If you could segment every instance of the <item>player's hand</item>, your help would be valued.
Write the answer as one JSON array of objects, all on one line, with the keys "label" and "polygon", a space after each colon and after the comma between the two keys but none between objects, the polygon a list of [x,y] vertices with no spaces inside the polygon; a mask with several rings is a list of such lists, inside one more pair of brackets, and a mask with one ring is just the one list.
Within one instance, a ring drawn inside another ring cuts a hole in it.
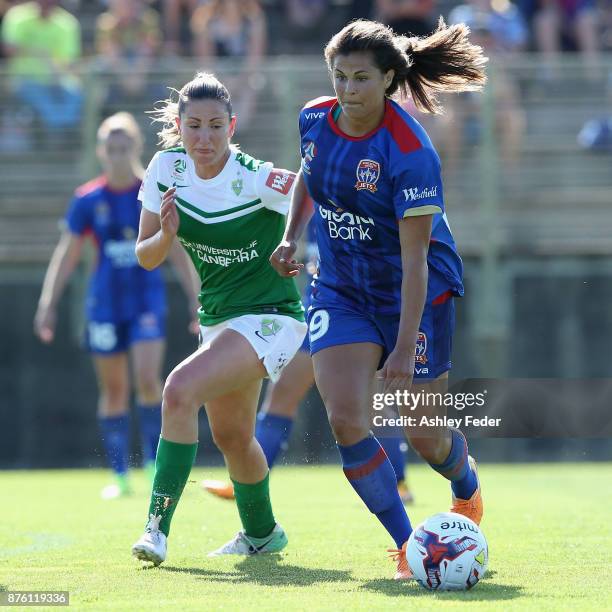
[{"label": "player's hand", "polygon": [[180,223],[179,217],[175,201],[176,187],[172,186],[163,195],[160,213],[160,221],[162,233],[167,236],[172,238],[177,235]]},{"label": "player's hand", "polygon": [[47,344],[53,342],[56,324],[56,312],[54,308],[39,306],[36,312],[34,320],[34,333],[43,343]]},{"label": "player's hand", "polygon": [[384,393],[395,393],[395,391],[409,391],[411,387],[413,378],[415,359],[414,350],[410,351],[395,348],[390,354],[383,365],[382,369],[377,372],[377,378],[384,381]]},{"label": "player's hand", "polygon": [[297,245],[295,241],[282,241],[277,247],[270,257],[269,260],[272,266],[280,276],[287,277],[294,277],[298,275],[300,270],[304,268],[304,264],[298,262],[294,259],[294,255],[297,249]]}]

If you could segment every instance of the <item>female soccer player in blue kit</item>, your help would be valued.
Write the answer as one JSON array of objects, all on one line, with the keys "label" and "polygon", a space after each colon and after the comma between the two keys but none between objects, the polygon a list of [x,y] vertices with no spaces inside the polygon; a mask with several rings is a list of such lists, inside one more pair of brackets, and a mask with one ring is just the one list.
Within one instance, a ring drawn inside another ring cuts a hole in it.
[{"label": "female soccer player in blue kit", "polygon": [[[316,379],[338,447],[347,480],[396,542],[397,580],[412,578],[405,556],[406,543],[412,528],[396,489],[393,469],[377,439],[371,434],[369,418],[377,370],[387,392],[412,388],[412,392],[446,392],[454,316],[453,297],[463,295],[462,266],[445,214],[439,158],[423,128],[390,97],[398,91],[411,95],[420,111],[439,112],[435,93],[480,89],[485,82],[483,50],[469,43],[467,28],[461,24],[448,27],[441,20],[436,32],[425,38],[406,38],[377,22],[357,20],[332,37],[324,52],[337,97],[317,99],[307,104],[299,116],[302,161],[284,239],[271,257],[271,263],[283,277],[297,274],[302,266],[293,259],[297,241],[310,213],[300,206],[306,188],[315,202],[314,220],[321,262],[308,315],[310,343]],[[442,426],[425,432],[407,429],[406,433],[413,447],[435,470],[452,482],[452,510],[481,521],[482,503],[475,466],[462,433]]]},{"label": "female soccer player in blue kit", "polygon": [[[65,227],[47,270],[34,322],[35,332],[44,343],[52,342],[55,333],[56,309],[64,289],[79,261],[84,236],[91,235],[97,248],[97,263],[90,282],[86,305],[87,313],[86,343],[92,355],[99,387],[98,420],[108,459],[117,481],[103,489],[102,498],[113,498],[128,493],[129,409],[130,388],[128,354],[132,361],[139,414],[143,456],[146,469],[152,472],[161,426],[161,370],[165,345],[165,297],[162,276],[159,270],[148,272],[139,266],[134,252],[140,213],[138,194],[144,172],[140,162],[142,136],[135,120],[129,113],[118,113],[104,120],[99,129],[97,153],[104,170],[104,175],[79,187],[65,217]],[[197,331],[197,279],[191,263],[178,244],[173,250],[172,259],[189,299],[190,312],[194,318],[193,331]]]}]

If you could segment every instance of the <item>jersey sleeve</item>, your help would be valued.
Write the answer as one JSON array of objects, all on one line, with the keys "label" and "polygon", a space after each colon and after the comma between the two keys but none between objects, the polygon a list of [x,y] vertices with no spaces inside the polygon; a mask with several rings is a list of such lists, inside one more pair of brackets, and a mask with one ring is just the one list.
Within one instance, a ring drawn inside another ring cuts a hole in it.
[{"label": "jersey sleeve", "polygon": [[392,172],[393,192],[393,202],[397,219],[401,220],[407,217],[440,213],[444,213],[443,192],[440,161],[436,151],[426,146],[401,157],[400,161],[396,163]]},{"label": "jersey sleeve", "polygon": [[283,215],[287,215],[289,208],[292,193],[296,175],[294,172],[288,170],[276,168],[270,163],[264,163],[258,171],[257,182],[257,194],[266,208],[270,209]]},{"label": "jersey sleeve", "polygon": [[312,126],[324,119],[329,109],[333,106],[336,101],[336,98],[326,96],[322,96],[306,103],[300,112],[298,123],[299,127],[300,136],[304,136]]},{"label": "jersey sleeve", "polygon": [[144,208],[155,214],[160,214],[162,197],[158,186],[159,178],[159,153],[156,153],[149,164],[147,169],[139,191],[138,198]]},{"label": "jersey sleeve", "polygon": [[91,210],[89,206],[87,206],[87,200],[75,194],[69,205],[65,216],[61,225],[70,232],[80,236],[86,233],[91,227]]}]

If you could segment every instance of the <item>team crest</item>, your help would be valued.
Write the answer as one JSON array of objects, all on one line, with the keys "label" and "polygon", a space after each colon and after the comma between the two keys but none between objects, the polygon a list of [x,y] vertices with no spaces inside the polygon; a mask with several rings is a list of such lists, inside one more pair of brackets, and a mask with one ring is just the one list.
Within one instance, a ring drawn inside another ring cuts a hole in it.
[{"label": "team crest", "polygon": [[374,160],[364,159],[358,163],[356,174],[358,180],[354,187],[358,190],[367,190],[375,193],[377,190],[376,184],[380,175],[380,164]]},{"label": "team crest", "polygon": [[418,333],[416,345],[415,350],[415,363],[423,364],[427,364],[427,358],[426,354],[427,350],[427,337],[425,333],[419,331]]},{"label": "team crest", "polygon": [[232,181],[231,185],[232,189],[236,196],[239,196],[242,191],[243,187],[243,182],[242,178],[239,177]]},{"label": "team crest", "polygon": [[277,319],[272,319],[264,318],[261,323],[261,335],[265,337],[274,336],[282,327],[282,326]]},{"label": "team crest", "polygon": [[317,152],[316,147],[314,142],[310,141],[304,145],[302,160],[302,168],[306,174],[310,174],[311,172],[310,164],[315,157]]}]

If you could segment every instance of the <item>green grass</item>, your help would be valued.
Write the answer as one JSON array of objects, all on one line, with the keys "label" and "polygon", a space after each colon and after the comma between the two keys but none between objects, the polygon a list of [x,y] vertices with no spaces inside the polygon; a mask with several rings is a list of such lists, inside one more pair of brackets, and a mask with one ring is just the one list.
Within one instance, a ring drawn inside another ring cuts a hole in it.
[{"label": "green grass", "polygon": [[[558,464],[554,465],[483,465],[480,470],[485,503],[483,530],[489,541],[490,561],[488,576],[470,592],[433,594],[412,583],[397,583],[392,580],[394,566],[385,556],[391,541],[375,519],[363,508],[338,467],[279,467],[272,474],[272,492],[276,516],[289,534],[289,546],[282,554],[268,557],[208,559],[206,553],[231,538],[240,527],[233,503],[210,498],[199,489],[198,481],[204,477],[224,477],[224,471],[195,468],[174,518],[167,561],[158,568],[144,568],[130,556],[130,546],[141,535],[148,503],[148,487],[141,473],[134,473],[135,494],[128,499],[103,502],[98,495],[109,474],[99,470],[75,471],[0,472],[0,495],[3,502],[0,523],[0,590],[70,590],[72,609],[149,611],[166,605],[182,611],[218,609],[239,610],[390,610],[394,605],[421,610],[466,607],[485,610],[612,609],[612,486],[612,464]],[[414,525],[449,506],[449,487],[425,465],[410,467],[410,481],[418,501],[409,511]]]}]

